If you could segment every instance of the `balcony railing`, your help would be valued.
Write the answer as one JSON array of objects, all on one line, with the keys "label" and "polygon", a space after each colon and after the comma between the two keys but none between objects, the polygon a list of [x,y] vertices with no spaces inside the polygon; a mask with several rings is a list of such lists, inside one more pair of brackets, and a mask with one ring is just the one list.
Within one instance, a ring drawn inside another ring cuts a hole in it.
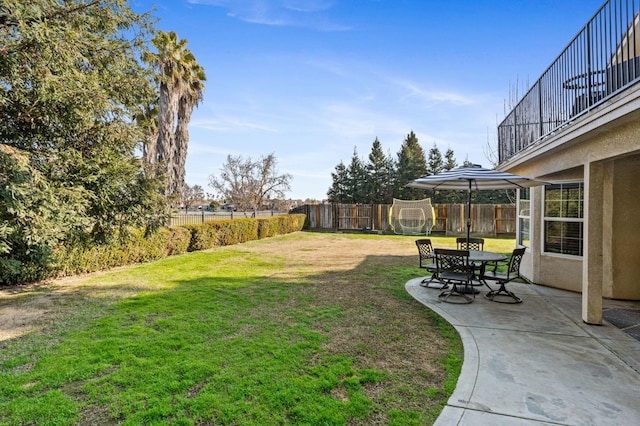
[{"label": "balcony railing", "polygon": [[528,147],[567,125],[577,117],[587,113],[592,109],[623,90],[640,81],[640,0],[608,0],[598,11],[536,82],[498,127],[498,145],[499,163],[505,162]]}]

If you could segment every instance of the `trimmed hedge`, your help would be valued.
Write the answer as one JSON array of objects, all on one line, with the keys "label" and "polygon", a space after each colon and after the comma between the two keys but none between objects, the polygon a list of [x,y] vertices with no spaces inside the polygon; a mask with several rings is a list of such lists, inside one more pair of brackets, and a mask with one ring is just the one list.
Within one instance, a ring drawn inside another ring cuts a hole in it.
[{"label": "trimmed hedge", "polygon": [[185,225],[184,228],[188,229],[191,233],[191,240],[188,251],[194,251],[204,250],[219,246],[231,245],[253,240],[260,239],[293,232],[300,231],[304,225],[305,215],[293,214],[295,215],[282,215],[265,218],[224,220],[215,221],[194,225]]},{"label": "trimmed hedge", "polygon": [[177,228],[163,228],[151,235],[145,237],[144,232],[140,230],[134,230],[124,243],[116,242],[110,244],[94,245],[87,245],[79,244],[60,248],[55,254],[57,261],[54,267],[57,276],[66,276],[96,271],[124,265],[154,261],[172,255],[185,253],[189,245],[190,237],[188,230],[176,227]]},{"label": "trimmed hedge", "polygon": [[189,251],[194,251],[210,249],[216,246],[225,246],[258,239],[258,221],[255,219],[242,218],[231,220],[218,220],[202,224],[185,226],[191,233],[191,242],[189,247]]},{"label": "trimmed hedge", "polygon": [[198,251],[220,246],[230,245],[292,232],[301,231],[306,215],[298,214],[273,216],[266,218],[225,220],[215,221],[197,225],[176,226],[162,229],[152,235],[146,237],[142,231],[134,231],[126,242],[92,246],[79,245],[58,248],[54,256],[57,260],[54,269],[53,277],[66,276],[97,271],[119,266],[152,261],[189,251]]}]

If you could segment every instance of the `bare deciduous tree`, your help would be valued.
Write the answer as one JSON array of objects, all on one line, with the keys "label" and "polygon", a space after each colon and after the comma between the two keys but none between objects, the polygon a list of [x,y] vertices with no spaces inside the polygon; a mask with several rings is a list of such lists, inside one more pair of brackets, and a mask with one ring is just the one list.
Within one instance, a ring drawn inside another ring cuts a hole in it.
[{"label": "bare deciduous tree", "polygon": [[292,178],[291,174],[279,174],[277,170],[277,161],[275,155],[272,153],[255,161],[249,157],[245,159],[241,156],[227,156],[227,161],[221,168],[221,173],[219,177],[210,174],[209,184],[218,194],[228,201],[232,201],[238,209],[260,209],[267,200],[284,197],[285,192],[290,191],[290,183]]},{"label": "bare deciduous tree", "polygon": [[204,199],[204,192],[203,188],[199,185],[195,185],[191,186],[185,183],[182,190],[181,197],[186,213],[190,207],[197,204],[201,204]]}]

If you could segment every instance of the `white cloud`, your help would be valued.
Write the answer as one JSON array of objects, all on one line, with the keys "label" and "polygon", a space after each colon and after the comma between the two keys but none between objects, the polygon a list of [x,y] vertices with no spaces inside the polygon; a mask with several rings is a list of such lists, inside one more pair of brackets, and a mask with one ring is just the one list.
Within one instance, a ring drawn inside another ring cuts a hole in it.
[{"label": "white cloud", "polygon": [[416,83],[408,80],[398,79],[391,79],[392,83],[408,91],[406,95],[408,97],[416,97],[423,100],[428,103],[444,103],[459,106],[473,105],[476,102],[474,98],[463,94],[438,90],[430,90],[422,88]]},{"label": "white cloud", "polygon": [[334,2],[335,1],[321,0],[282,0],[281,2],[283,7],[287,9],[296,11],[305,12],[316,12],[325,10],[330,9]]},{"label": "white cloud", "polygon": [[321,31],[347,31],[352,29],[348,26],[336,23],[331,20],[328,15],[335,2],[328,0],[187,0],[192,4],[199,4],[225,8],[228,12],[228,16],[250,23],[273,26],[282,26],[303,27]]}]

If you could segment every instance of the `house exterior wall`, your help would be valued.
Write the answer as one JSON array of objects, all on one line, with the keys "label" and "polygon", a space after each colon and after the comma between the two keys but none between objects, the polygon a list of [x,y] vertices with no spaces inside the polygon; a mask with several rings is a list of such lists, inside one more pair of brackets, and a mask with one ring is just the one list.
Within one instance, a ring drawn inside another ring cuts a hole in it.
[{"label": "house exterior wall", "polygon": [[571,259],[552,255],[545,255],[541,254],[539,261],[540,268],[536,268],[539,272],[533,282],[541,283],[553,287],[576,292],[582,292],[582,260]]},{"label": "house exterior wall", "polygon": [[580,292],[582,275],[582,259],[573,257],[554,254],[543,254],[543,210],[542,206],[543,194],[543,188],[531,188],[531,227],[530,243],[521,263],[521,274],[530,281],[539,284],[571,291]]},{"label": "house exterior wall", "polygon": [[610,275],[611,278],[605,281],[604,296],[615,298],[640,300],[640,178],[640,155],[614,160],[613,191],[613,211],[611,215],[611,237],[606,239],[611,252],[611,263],[605,276]]},{"label": "house exterior wall", "polygon": [[[544,253],[543,187],[531,189],[530,245],[521,265],[521,272],[528,279],[535,283],[583,293],[583,312],[601,312],[601,297],[640,300],[640,207],[640,85],[629,89],[580,118],[556,134],[546,138],[499,166],[501,170],[553,183],[579,181],[584,182],[584,255],[580,257]],[[588,318],[582,317],[588,323],[599,323],[598,316]]]}]

